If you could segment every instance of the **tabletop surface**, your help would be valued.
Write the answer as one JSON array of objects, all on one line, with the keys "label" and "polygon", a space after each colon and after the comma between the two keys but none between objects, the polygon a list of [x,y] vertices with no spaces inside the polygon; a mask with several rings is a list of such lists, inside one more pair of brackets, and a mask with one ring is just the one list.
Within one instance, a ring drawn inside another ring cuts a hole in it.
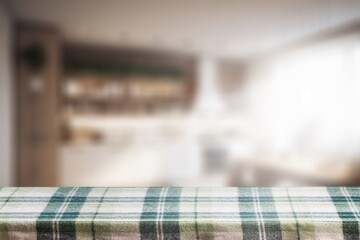
[{"label": "tabletop surface", "polygon": [[59,188],[0,188],[0,239],[148,239],[352,239],[359,239],[360,207],[360,187],[315,187],[285,188],[281,187],[267,188],[193,188],[168,187],[135,188],[63,187]]}]

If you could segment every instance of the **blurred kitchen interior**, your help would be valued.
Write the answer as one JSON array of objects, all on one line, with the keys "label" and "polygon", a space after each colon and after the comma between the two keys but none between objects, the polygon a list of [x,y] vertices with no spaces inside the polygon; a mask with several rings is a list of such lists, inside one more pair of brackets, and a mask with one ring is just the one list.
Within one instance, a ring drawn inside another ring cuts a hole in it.
[{"label": "blurred kitchen interior", "polygon": [[183,1],[94,1],[0,0],[0,185],[43,186],[65,185],[96,186],[290,186],[317,185],[360,185],[360,0],[325,0]]}]

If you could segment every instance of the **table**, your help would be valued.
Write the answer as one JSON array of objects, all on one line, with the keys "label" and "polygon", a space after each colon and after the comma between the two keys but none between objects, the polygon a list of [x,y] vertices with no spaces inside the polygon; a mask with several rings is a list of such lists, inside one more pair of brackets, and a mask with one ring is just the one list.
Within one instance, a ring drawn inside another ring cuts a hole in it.
[{"label": "table", "polygon": [[0,240],[23,239],[352,239],[359,239],[360,199],[360,187],[312,187],[290,188],[279,187],[269,188],[191,188],[169,187],[135,188],[101,188],[79,187],[43,188],[0,188]]}]

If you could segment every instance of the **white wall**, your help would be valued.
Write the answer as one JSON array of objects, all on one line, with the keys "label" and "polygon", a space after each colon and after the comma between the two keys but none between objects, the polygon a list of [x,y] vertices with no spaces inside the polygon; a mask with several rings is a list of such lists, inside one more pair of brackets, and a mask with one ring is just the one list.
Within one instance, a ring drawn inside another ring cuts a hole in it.
[{"label": "white wall", "polygon": [[13,184],[13,147],[13,120],[12,116],[13,112],[13,95],[12,82],[11,53],[12,45],[11,39],[12,33],[11,18],[5,5],[0,2],[0,186],[8,186]]}]

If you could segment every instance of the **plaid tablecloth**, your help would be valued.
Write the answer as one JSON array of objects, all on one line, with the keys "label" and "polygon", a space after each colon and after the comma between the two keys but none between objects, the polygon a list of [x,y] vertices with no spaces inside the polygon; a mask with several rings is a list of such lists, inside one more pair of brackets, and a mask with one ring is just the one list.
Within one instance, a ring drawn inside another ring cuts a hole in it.
[{"label": "plaid tablecloth", "polygon": [[90,188],[65,187],[61,188],[0,188],[0,240],[13,239],[352,239],[359,239],[360,199],[360,188],[354,187],[340,187],[290,188],[179,188],[175,187],[153,188]]}]

